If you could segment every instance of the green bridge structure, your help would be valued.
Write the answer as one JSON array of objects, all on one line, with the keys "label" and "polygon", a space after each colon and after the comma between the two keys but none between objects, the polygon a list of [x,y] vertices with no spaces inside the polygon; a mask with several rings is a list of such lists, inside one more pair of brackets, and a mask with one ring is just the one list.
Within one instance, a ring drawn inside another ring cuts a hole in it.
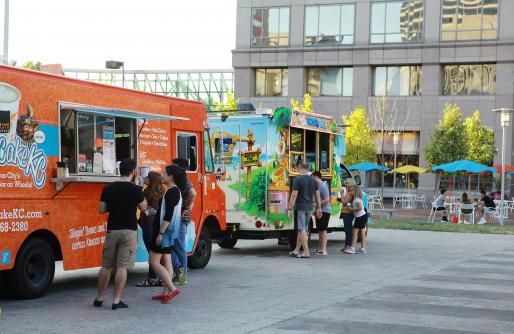
[{"label": "green bridge structure", "polygon": [[217,103],[225,104],[227,97],[229,91],[234,91],[234,73],[232,69],[218,70],[120,70],[101,69],[97,70],[93,69],[64,69],[65,76],[100,83],[169,96],[201,101],[205,103],[208,110],[212,110]]}]

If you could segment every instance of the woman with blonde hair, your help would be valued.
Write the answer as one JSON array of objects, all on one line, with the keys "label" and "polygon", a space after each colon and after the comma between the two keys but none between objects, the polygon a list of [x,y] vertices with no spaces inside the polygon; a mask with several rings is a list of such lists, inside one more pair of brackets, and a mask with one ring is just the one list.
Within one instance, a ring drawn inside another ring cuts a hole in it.
[{"label": "woman with blonde hair", "polygon": [[365,235],[368,216],[363,204],[362,197],[362,192],[359,186],[355,185],[353,188],[354,199],[353,199],[351,211],[353,211],[355,218],[353,229],[352,244],[350,248],[344,252],[350,254],[355,254],[355,244],[356,246],[358,235],[361,239],[361,247],[358,253],[366,254],[366,235]]},{"label": "woman with blonde hair", "polygon": [[351,247],[352,243],[352,232],[354,216],[353,211],[351,211],[352,202],[354,198],[352,190],[355,185],[355,181],[351,178],[347,178],[345,181],[345,185],[344,192],[341,196],[340,200],[342,205],[341,209],[340,218],[343,220],[345,236],[345,243],[344,248],[340,250],[343,252]]}]

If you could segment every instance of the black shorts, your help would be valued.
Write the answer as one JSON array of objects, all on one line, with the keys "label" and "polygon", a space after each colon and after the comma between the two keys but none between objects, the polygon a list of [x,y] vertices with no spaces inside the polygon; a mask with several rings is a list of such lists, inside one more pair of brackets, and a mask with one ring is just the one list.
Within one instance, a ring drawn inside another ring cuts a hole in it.
[{"label": "black shorts", "polygon": [[368,214],[366,212],[366,214],[360,217],[355,217],[353,228],[363,229],[366,227],[368,218]]},{"label": "black shorts", "polygon": [[318,231],[327,231],[329,222],[331,214],[332,213],[322,212],[322,217],[316,220],[316,227]]}]

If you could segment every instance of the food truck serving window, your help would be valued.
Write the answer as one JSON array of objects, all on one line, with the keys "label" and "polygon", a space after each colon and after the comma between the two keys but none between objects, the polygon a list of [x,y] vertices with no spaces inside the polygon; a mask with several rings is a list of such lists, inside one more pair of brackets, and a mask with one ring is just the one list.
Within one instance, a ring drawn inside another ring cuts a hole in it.
[{"label": "food truck serving window", "polygon": [[117,175],[117,162],[129,158],[136,158],[136,120],[127,118],[93,114],[70,109],[60,109],[60,157],[72,174],[84,174]]},{"label": "food truck serving window", "polygon": [[197,138],[195,134],[189,133],[177,133],[177,154],[178,158],[182,158],[188,160],[189,166],[188,171],[197,171],[197,161],[198,151]]}]

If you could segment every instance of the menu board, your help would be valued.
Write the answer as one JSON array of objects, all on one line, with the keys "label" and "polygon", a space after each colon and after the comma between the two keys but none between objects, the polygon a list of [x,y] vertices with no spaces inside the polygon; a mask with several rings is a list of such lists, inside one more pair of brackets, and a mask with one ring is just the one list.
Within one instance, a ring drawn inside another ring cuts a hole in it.
[{"label": "menu board", "polygon": [[290,141],[290,151],[297,152],[303,152],[304,150],[304,131],[303,129],[291,128],[290,135],[291,136]]},{"label": "menu board", "polygon": [[110,125],[104,125],[103,128],[103,170],[105,173],[114,174],[116,170],[116,158],[114,136],[114,126]]}]

